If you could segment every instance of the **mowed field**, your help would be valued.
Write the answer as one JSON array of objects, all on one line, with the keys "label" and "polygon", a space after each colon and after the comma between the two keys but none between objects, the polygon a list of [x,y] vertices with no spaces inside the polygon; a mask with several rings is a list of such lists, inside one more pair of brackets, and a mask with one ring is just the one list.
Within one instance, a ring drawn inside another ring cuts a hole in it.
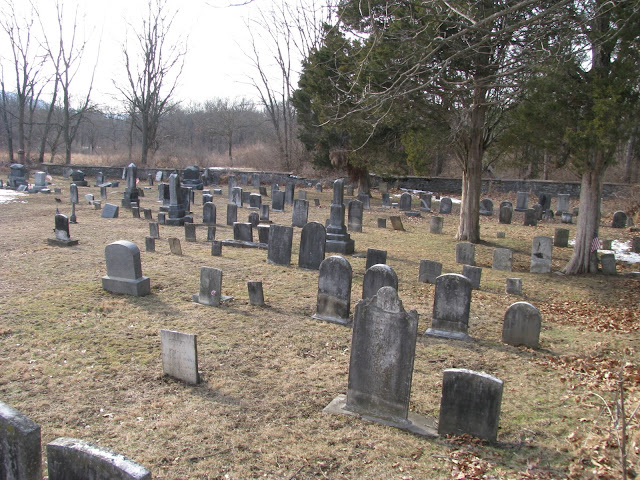
[{"label": "mowed field", "polygon": [[[198,242],[185,242],[183,227],[161,226],[155,254],[143,251],[149,223],[122,209],[118,219],[105,219],[83,200],[86,192],[99,199],[99,187],[82,187],[71,235],[80,245],[69,248],[47,246],[46,239],[53,237],[55,207],[69,215],[69,180],[53,177],[62,194],[32,194],[0,206],[0,399],[36,421],[42,428],[43,470],[46,474],[45,444],[61,436],[90,440],[127,456],[150,469],[156,479],[430,479],[621,478],[621,465],[615,426],[620,380],[623,387],[627,418],[640,405],[640,279],[626,274],[639,268],[619,263],[617,276],[529,274],[532,237],[552,234],[560,222],[542,222],[536,227],[522,227],[522,213],[515,213],[512,225],[499,225],[497,217],[481,217],[482,243],[476,246],[476,265],[483,267],[481,289],[473,291],[468,342],[430,338],[421,335],[431,325],[434,285],[417,282],[420,259],[442,261],[444,273],[460,273],[463,267],[455,263],[456,214],[445,216],[443,235],[429,234],[429,213],[416,218],[403,217],[405,232],[377,228],[377,219],[402,213],[381,207],[380,192],[373,190],[372,209],[364,212],[363,233],[353,233],[357,255],[347,257],[353,268],[352,311],[361,297],[367,247],[387,250],[387,262],[399,276],[399,295],[406,310],[418,310],[419,330],[409,410],[438,419],[444,369],[463,368],[489,373],[505,381],[498,442],[493,444],[465,436],[429,439],[353,417],[327,415],[322,410],[339,394],[346,394],[352,330],[314,319],[318,273],[296,268],[301,229],[296,228],[290,267],[268,265],[265,250],[223,247],[222,257],[211,257],[205,227],[197,228]],[[115,240],[129,240],[140,246],[143,274],[151,278],[151,295],[139,299],[103,291],[100,278],[106,274],[104,247]],[[162,375],[160,328],[196,334],[202,383],[193,387]],[[541,347],[536,351],[500,343],[504,311],[515,301],[529,301],[542,312]],[[191,296],[198,292],[201,265],[223,269],[223,294],[235,297],[219,309],[192,303]],[[640,429],[637,413],[626,426],[629,474],[639,475]],[[307,188],[310,221],[326,222],[333,191],[327,185],[323,194]],[[214,196],[218,221],[216,239],[232,239],[232,228],[226,225],[226,184],[222,196]],[[605,200],[601,237],[628,241],[634,233],[607,228],[616,203]],[[514,272],[490,270],[495,247],[513,249]],[[247,281],[263,281],[266,307],[249,306]],[[554,248],[552,270],[558,272],[571,256],[571,248]],[[523,278],[523,297],[505,294],[505,280],[511,277]],[[140,205],[158,214],[157,187],[147,189]],[[170,255],[167,237],[181,238],[183,256]],[[285,213],[271,212],[273,222],[291,225],[291,207]],[[123,183],[109,192],[109,203],[121,204]],[[193,207],[196,223],[202,220],[201,191]],[[492,194],[494,205],[507,198],[515,204],[515,194]],[[238,220],[246,221],[250,210],[242,208]]]}]

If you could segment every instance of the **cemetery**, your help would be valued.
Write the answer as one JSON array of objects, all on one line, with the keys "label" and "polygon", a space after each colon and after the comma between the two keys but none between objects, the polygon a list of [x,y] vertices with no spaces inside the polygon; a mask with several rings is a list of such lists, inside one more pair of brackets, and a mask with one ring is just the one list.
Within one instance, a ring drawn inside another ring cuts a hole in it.
[{"label": "cemetery", "polygon": [[[640,306],[640,265],[601,248],[599,274],[567,276],[558,273],[571,257],[576,226],[544,211],[572,212],[578,203],[575,195],[553,193],[545,197],[520,189],[482,192],[481,243],[455,242],[460,207],[455,192],[417,192],[381,182],[366,198],[345,179],[273,184],[255,172],[219,176],[219,185],[201,185],[193,166],[187,176],[143,174],[130,164],[123,182],[114,187],[106,175],[77,191],[80,175],[67,179],[55,174],[40,187],[61,189],[54,195],[32,192],[0,204],[0,473],[23,462],[28,466],[12,479],[59,478],[86,463],[109,471],[98,478],[229,479],[387,478],[391,479],[474,478],[621,478],[620,438],[624,431],[629,479],[640,472]],[[628,198],[604,197],[600,234],[603,248],[625,244],[638,250],[640,233],[628,223],[634,216]],[[33,181],[34,172],[5,169],[16,187]],[[615,415],[623,398],[627,417],[623,431]]]}]

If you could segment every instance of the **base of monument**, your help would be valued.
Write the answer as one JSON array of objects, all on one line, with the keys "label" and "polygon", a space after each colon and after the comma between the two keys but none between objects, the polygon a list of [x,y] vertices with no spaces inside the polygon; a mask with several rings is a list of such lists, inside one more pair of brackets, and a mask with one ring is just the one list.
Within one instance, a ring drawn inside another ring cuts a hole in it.
[{"label": "base of monument", "polygon": [[135,296],[145,296],[150,294],[150,281],[149,277],[142,277],[136,280],[132,280],[119,278],[113,278],[106,276],[102,278],[102,288],[113,293],[130,295]]},{"label": "base of monument", "polygon": [[326,407],[323,410],[324,413],[353,416],[361,418],[365,420],[405,430],[418,435],[429,437],[438,437],[437,429],[435,425],[435,419],[416,414],[409,412],[406,422],[398,423],[388,421],[375,417],[371,417],[350,411],[346,409],[346,402],[347,398],[345,394],[340,394]]},{"label": "base of monument", "polygon": [[[199,293],[197,294],[193,294],[192,297],[192,301],[201,305],[210,306],[216,306],[209,303],[201,302],[199,298]],[[229,296],[221,295],[220,302],[220,304],[233,300],[234,296]]]},{"label": "base of monument", "polygon": [[55,238],[48,238],[47,241],[48,245],[54,246],[65,247],[74,246],[78,244],[80,240],[63,240]]},{"label": "base of monument", "polygon": [[228,239],[222,241],[222,246],[227,246],[239,248],[256,248],[266,250],[268,249],[268,243],[252,242],[236,240]]},{"label": "base of monument", "polygon": [[442,338],[462,340],[471,340],[472,338],[468,333],[453,331],[430,328],[426,330],[424,335]]},{"label": "base of monument", "polygon": [[355,247],[355,243],[353,239],[350,239],[346,241],[326,240],[325,245],[325,252],[331,253],[350,254],[354,253]]},{"label": "base of monument", "polygon": [[332,317],[315,314],[311,317],[318,320],[319,320],[328,322],[345,326],[352,327],[352,320],[349,318]]}]

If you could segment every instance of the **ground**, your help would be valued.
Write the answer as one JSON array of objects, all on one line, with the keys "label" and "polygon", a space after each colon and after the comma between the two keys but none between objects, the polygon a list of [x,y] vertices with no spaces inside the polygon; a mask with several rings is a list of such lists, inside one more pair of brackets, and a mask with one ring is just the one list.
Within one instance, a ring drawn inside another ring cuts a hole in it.
[{"label": "ground", "polygon": [[[84,201],[77,209],[78,224],[71,225],[71,235],[80,245],[69,248],[48,246],[45,239],[53,237],[55,207],[69,214],[68,180],[53,178],[63,194],[33,194],[0,207],[0,399],[41,424],[43,445],[61,436],[85,439],[124,454],[150,469],[155,479],[271,479],[592,478],[621,478],[620,458],[615,429],[618,380],[622,377],[627,417],[640,405],[640,313],[640,280],[625,274],[639,267],[619,265],[619,275],[566,276],[528,273],[532,237],[553,234],[559,223],[542,223],[537,227],[522,227],[522,213],[515,213],[512,225],[499,225],[497,216],[480,218],[483,242],[476,247],[477,264],[483,267],[481,289],[473,292],[468,343],[418,336],[410,411],[438,419],[442,375],[444,368],[466,368],[492,374],[505,382],[498,440],[494,445],[466,436],[430,439],[356,418],[327,415],[321,411],[337,394],[346,393],[352,330],[312,319],[316,303],[317,273],[296,268],[300,231],[296,227],[291,267],[267,265],[266,251],[224,247],[222,257],[211,257],[205,228],[199,228],[197,243],[185,243],[183,228],[161,226],[155,254],[143,251],[149,223],[121,210],[119,219],[104,219]],[[456,215],[446,215],[443,235],[429,234],[429,213],[415,219],[402,216],[406,232],[377,228],[377,218],[401,213],[380,207],[380,194],[374,190],[371,211],[365,211],[363,233],[352,233],[358,254],[371,247],[388,250],[387,262],[399,276],[399,294],[405,308],[419,312],[419,334],[429,328],[435,286],[417,282],[420,259],[441,260],[444,272],[460,273],[463,267],[455,263]],[[123,238],[140,246],[143,274],[151,278],[151,295],[139,299],[103,291],[100,279],[106,273],[104,247]],[[202,384],[190,386],[162,375],[159,330],[164,328],[197,334]],[[513,348],[500,342],[504,311],[515,301],[529,301],[543,313],[540,349]],[[219,309],[192,303],[191,295],[198,292],[201,265],[223,269],[223,294],[236,298]],[[640,431],[636,414],[626,427],[629,475],[639,475]],[[326,222],[333,192],[326,187],[324,194],[308,189],[310,220]],[[492,253],[497,246],[514,250],[514,272],[491,271]],[[353,269],[352,310],[361,296],[365,257],[348,256]],[[262,280],[267,307],[249,306],[247,281]],[[571,248],[553,248],[553,271],[558,272],[571,256]],[[523,278],[523,297],[505,294],[505,280],[509,277]],[[151,188],[140,202],[157,216],[156,187]],[[602,227],[600,237],[627,240],[633,233]],[[226,219],[226,195],[214,197],[219,223]],[[183,256],[170,255],[167,237],[181,238]],[[284,213],[271,212],[274,222],[291,224],[291,207]],[[216,239],[232,238],[232,228],[218,224]],[[604,226],[618,205],[605,201]],[[122,188],[110,192],[109,201],[119,205]],[[203,209],[198,191],[194,211],[199,222]],[[99,188],[80,188],[80,198],[91,192],[99,199]],[[494,205],[515,195],[492,193]],[[250,211],[241,208],[238,216],[243,222]],[[506,239],[497,239],[496,232],[506,231]],[[312,206],[314,197],[320,198],[321,207]]]}]

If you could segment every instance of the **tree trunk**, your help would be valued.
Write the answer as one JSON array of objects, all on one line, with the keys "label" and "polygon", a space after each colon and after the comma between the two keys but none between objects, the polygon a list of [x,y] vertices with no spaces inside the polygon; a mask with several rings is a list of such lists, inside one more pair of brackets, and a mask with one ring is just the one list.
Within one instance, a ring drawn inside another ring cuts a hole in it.
[{"label": "tree trunk", "polygon": [[[597,252],[592,250],[593,239],[598,236],[599,226],[601,216],[600,203],[602,188],[602,178],[605,168],[600,166],[591,170],[585,171],[582,176],[575,245],[572,257],[562,271],[566,274],[596,273],[598,268]],[[599,161],[596,165],[602,165]]]},{"label": "tree trunk", "polygon": [[148,120],[146,117],[145,113],[142,113],[142,127],[141,131],[142,141],[141,162],[140,160],[141,165],[147,165],[148,153],[150,147],[149,144],[149,129]]},{"label": "tree trunk", "polygon": [[633,171],[634,169],[634,161],[636,156],[635,147],[635,143],[637,132],[637,126],[632,132],[627,142],[626,147],[624,151],[625,161],[625,172],[624,183],[632,183],[634,179]]},{"label": "tree trunk", "polygon": [[543,156],[544,154],[543,161],[543,179],[545,180],[549,180],[550,161],[550,157],[549,153],[545,150]]}]

